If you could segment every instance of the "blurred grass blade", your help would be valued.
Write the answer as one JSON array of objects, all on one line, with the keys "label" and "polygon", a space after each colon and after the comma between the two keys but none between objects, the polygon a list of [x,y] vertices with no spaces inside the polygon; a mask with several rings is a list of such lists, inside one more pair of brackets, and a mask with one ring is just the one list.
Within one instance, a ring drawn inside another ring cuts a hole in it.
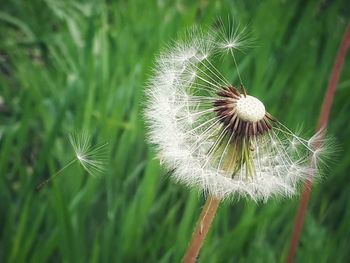
[{"label": "blurred grass blade", "polygon": [[[350,45],[350,23],[347,27],[337,55],[335,61],[332,71],[331,75],[325,95],[320,115],[319,120],[318,126],[316,132],[322,131],[321,137],[324,137],[324,132],[327,126],[329,119],[329,117],[336,90],[346,55]],[[300,201],[295,220],[295,224],[291,238],[290,245],[288,253],[286,260],[287,263],[291,263],[294,261],[294,257],[296,253],[305,217],[305,213],[307,209],[310,197],[312,186],[312,180],[305,182],[303,192]]]}]

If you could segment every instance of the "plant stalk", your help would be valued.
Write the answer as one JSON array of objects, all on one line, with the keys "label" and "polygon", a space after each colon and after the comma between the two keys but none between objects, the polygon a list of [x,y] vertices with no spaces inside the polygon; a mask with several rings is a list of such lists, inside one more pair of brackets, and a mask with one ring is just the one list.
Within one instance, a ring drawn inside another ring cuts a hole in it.
[{"label": "plant stalk", "polygon": [[[332,105],[336,89],[342,69],[347,52],[350,45],[350,24],[348,24],[341,43],[337,54],[328,85],[325,95],[319,119],[317,130],[325,129],[327,126]],[[293,231],[290,243],[288,254],[285,263],[292,263],[294,260],[302,229],[304,222],[306,209],[307,209],[310,197],[312,186],[312,180],[310,180],[305,182],[303,191],[301,199],[299,205],[296,217]]]},{"label": "plant stalk", "polygon": [[206,236],[212,223],[220,203],[220,200],[214,197],[208,197],[208,198],[205,204],[198,220],[197,221],[195,229],[192,235],[192,237],[183,260],[184,263],[191,263],[195,262],[198,256],[203,243]]}]

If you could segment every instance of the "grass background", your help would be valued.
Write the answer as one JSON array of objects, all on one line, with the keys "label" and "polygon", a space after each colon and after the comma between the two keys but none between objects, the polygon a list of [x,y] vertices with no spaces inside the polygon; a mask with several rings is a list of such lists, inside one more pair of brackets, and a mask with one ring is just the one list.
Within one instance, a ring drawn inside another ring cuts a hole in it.
[{"label": "grass background", "polygon": [[[191,25],[212,25],[217,18],[233,17],[242,24],[247,24],[257,44],[239,57],[242,78],[251,93],[262,98],[271,113],[295,130],[302,123],[306,136],[311,135],[316,125],[324,93],[336,53],[349,17],[350,5],[344,1],[148,1],[98,1],[13,0],[0,2],[0,262],[179,262],[185,250],[203,201],[198,194],[168,180],[145,140],[145,129],[142,117],[142,106],[145,88],[155,57],[166,44]],[[350,104],[350,61],[348,56],[337,91],[328,130],[338,141],[341,147],[339,157],[331,164],[323,181],[315,186],[295,262],[350,262],[350,182],[349,178],[350,158],[349,120]],[[265,205],[242,200],[232,204],[224,203],[219,210],[212,229],[203,249],[199,262],[283,262],[288,246],[299,197],[291,200],[272,200]],[[58,179],[38,193],[33,191],[37,184],[51,175],[71,159],[73,152],[64,136],[69,132],[87,130],[95,139],[109,142],[109,157],[106,173],[98,179],[91,178],[77,165],[70,167]]]}]

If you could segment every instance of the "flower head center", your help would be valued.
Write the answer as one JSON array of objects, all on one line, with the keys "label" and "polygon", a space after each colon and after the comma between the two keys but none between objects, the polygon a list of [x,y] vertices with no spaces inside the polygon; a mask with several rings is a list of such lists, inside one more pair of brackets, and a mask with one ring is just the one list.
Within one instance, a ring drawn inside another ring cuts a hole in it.
[{"label": "flower head center", "polygon": [[247,95],[244,90],[242,95],[237,89],[231,86],[226,86],[216,93],[220,97],[213,103],[214,109],[219,119],[230,134],[234,134],[232,136],[236,138],[248,138],[259,134],[263,134],[271,129],[271,125],[270,123],[273,119],[266,111],[263,103],[255,97]]},{"label": "flower head center", "polygon": [[245,95],[241,95],[239,99],[237,100],[236,104],[236,108],[237,116],[241,119],[245,121],[252,122],[256,122],[263,119],[266,113],[264,104],[261,101],[254,97],[249,95],[243,96]]}]

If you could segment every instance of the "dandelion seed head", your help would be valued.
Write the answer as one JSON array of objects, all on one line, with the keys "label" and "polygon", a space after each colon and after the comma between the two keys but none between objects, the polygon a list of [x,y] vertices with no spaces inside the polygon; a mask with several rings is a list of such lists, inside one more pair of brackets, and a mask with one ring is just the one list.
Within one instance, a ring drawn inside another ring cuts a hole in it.
[{"label": "dandelion seed head", "polygon": [[176,42],[158,57],[153,75],[148,85],[145,118],[148,129],[148,138],[155,147],[162,165],[170,171],[172,179],[189,187],[195,187],[204,193],[212,195],[222,199],[242,197],[265,201],[272,196],[292,196],[297,193],[298,184],[311,179],[310,175],[317,176],[318,164],[324,154],[324,143],[320,143],[321,138],[318,134],[307,140],[299,136],[270,115],[260,99],[248,94],[241,82],[236,86],[228,81],[232,77],[220,71],[217,65],[217,54],[223,54],[222,58],[233,60],[233,52],[243,47],[247,42],[246,33],[233,29],[227,33],[222,30],[218,32],[210,31],[208,32],[197,28],[189,32],[185,39]]}]

